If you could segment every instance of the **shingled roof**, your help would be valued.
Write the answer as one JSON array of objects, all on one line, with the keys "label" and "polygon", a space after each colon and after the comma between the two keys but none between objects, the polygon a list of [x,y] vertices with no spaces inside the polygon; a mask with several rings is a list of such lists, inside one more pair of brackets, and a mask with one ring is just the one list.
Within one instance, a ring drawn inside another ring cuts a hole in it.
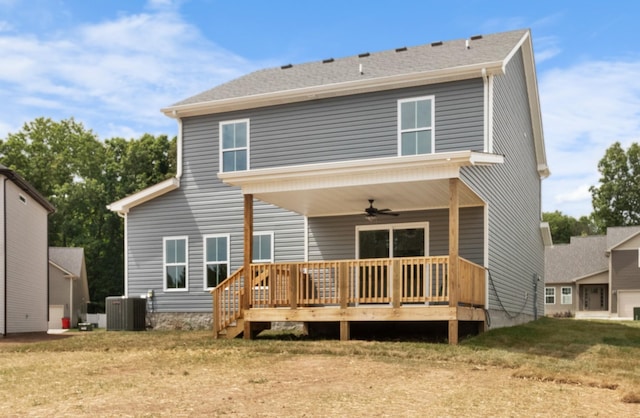
[{"label": "shingled roof", "polygon": [[287,65],[255,71],[174,104],[162,111],[170,116],[187,109],[192,109],[195,105],[244,98],[258,97],[271,94],[333,86],[340,88],[378,80],[395,79],[402,76],[417,75],[424,78],[442,76],[456,72],[475,71],[475,77],[479,77],[481,68],[496,72],[502,70],[505,62],[530,35],[529,30],[518,30],[502,33],[472,36],[470,38],[439,42],[372,53],[365,53],[336,59],[330,58],[302,64]]},{"label": "shingled roof", "polygon": [[602,235],[579,237],[571,237],[569,244],[560,244],[545,248],[545,283],[571,283],[577,279],[603,272],[609,269],[608,251],[619,245],[631,237],[640,233],[640,225],[630,227],[613,227],[607,228],[607,235]]}]

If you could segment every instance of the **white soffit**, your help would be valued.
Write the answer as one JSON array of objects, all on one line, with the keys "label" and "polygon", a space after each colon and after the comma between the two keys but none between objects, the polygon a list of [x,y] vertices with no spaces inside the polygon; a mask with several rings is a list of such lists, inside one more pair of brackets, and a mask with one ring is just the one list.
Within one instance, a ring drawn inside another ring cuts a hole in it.
[{"label": "white soffit", "polygon": [[[331,216],[361,213],[368,204],[368,199],[374,199],[376,207],[403,211],[449,207],[448,178],[459,178],[459,169],[464,166],[500,164],[504,158],[499,155],[465,151],[458,152],[361,160],[264,169],[218,174],[223,182],[242,188],[243,194],[253,194],[255,198],[308,216]],[[483,204],[482,200],[463,183],[460,192],[460,206],[477,206]]]}]

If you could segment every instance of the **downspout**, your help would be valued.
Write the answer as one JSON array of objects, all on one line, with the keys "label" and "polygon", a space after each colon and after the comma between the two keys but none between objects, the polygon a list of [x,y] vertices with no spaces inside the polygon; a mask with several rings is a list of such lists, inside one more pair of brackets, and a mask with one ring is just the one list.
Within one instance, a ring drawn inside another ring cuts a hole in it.
[{"label": "downspout", "polygon": [[484,130],[483,134],[484,136],[485,152],[491,153],[493,152],[492,131],[491,126],[492,128],[491,117],[492,113],[491,108],[492,103],[491,96],[492,89],[491,88],[491,79],[487,72],[486,68],[483,68],[481,72],[482,76],[483,83],[484,111]]},{"label": "downspout", "polygon": [[119,211],[115,213],[124,220],[124,249],[123,247],[124,255],[124,261],[123,259],[124,265],[124,296],[128,298],[128,233],[128,226],[127,228],[128,218],[127,216],[128,212],[128,208],[124,211]]},{"label": "downspout", "polygon": [[[490,104],[489,95],[490,91],[489,86],[489,80],[486,68],[483,68],[481,72],[483,83],[483,120],[484,152],[492,152],[492,147],[489,135],[490,131],[489,126],[490,113],[489,102]],[[485,245],[484,256],[486,269],[485,270],[485,305],[487,312],[490,308],[489,277],[489,205],[485,203],[485,209],[484,220],[485,230],[484,247]]]},{"label": "downspout", "polygon": [[183,172],[182,156],[183,152],[182,153],[183,137],[183,124],[182,119],[177,116],[177,112],[174,110],[173,114],[176,119],[178,123],[178,129],[177,142],[176,146],[177,150],[176,160],[177,158],[176,177],[179,183]]}]

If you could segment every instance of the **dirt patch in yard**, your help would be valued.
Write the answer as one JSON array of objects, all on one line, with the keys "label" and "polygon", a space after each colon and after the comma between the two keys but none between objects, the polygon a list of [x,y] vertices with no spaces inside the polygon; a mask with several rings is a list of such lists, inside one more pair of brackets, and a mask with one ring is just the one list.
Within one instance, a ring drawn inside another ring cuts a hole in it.
[{"label": "dirt patch in yard", "polygon": [[26,333],[8,334],[4,336],[0,336],[0,344],[13,344],[34,343],[52,341],[68,338],[74,335],[69,333],[53,334],[49,334],[45,332],[34,332],[32,333]]}]

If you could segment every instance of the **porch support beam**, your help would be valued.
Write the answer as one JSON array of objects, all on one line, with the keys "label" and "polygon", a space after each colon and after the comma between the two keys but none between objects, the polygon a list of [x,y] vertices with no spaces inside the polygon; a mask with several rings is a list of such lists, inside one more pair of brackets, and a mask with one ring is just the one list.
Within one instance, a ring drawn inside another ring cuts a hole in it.
[{"label": "porch support beam", "polygon": [[[449,289],[449,307],[457,307],[459,298],[459,181],[456,177],[449,179],[449,258],[450,262],[448,279]],[[458,344],[458,318],[449,321],[449,344]]]},{"label": "porch support beam", "polygon": [[340,340],[343,341],[349,341],[350,339],[350,322],[348,321],[340,321]]},{"label": "porch support beam", "polygon": [[[251,270],[250,267],[252,260],[253,215],[253,194],[245,194],[244,197],[244,295],[242,308],[245,312],[249,310],[250,305],[252,286]],[[244,339],[251,339],[252,336],[250,322],[245,318],[243,335]]]}]

